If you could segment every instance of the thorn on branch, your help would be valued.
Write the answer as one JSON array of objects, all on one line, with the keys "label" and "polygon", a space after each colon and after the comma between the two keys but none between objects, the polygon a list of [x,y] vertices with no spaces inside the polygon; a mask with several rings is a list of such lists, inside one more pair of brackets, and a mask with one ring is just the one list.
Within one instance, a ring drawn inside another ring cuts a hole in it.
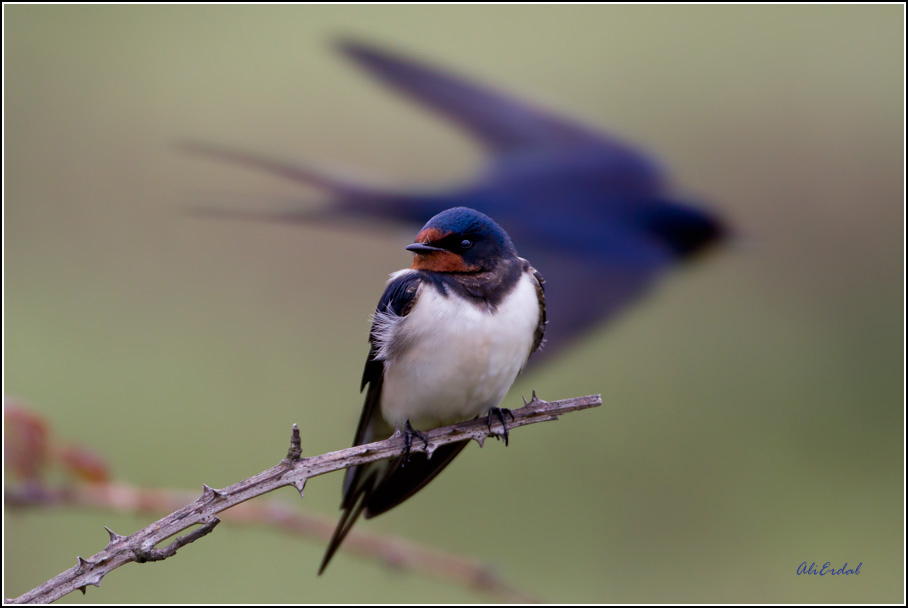
[{"label": "thorn on branch", "polygon": [[283,461],[284,463],[289,464],[294,463],[300,460],[302,451],[300,433],[298,425],[295,422],[292,426],[291,441],[287,454]]},{"label": "thorn on branch", "polygon": [[126,538],[126,537],[120,535],[114,532],[106,526],[103,528],[108,532],[109,536],[109,541],[107,547],[109,547],[118,542]]},{"label": "thorn on branch", "polygon": [[207,502],[213,501],[224,498],[224,494],[218,490],[212,488],[206,484],[202,484],[203,486],[203,493],[201,497],[203,499]]}]

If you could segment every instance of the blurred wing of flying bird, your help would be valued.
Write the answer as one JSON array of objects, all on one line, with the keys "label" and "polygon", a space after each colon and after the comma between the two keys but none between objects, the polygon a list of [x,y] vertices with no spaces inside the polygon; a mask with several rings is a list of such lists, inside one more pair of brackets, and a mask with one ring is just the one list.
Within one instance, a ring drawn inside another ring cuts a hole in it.
[{"label": "blurred wing of flying bird", "polygon": [[469,133],[490,155],[485,168],[472,182],[451,190],[428,193],[410,193],[356,183],[322,171],[210,144],[188,143],[182,146],[191,152],[248,166],[326,190],[333,196],[328,207],[278,213],[224,210],[226,215],[280,221],[355,223],[397,222],[418,226],[444,209],[464,205],[494,217],[520,246],[520,251],[547,279],[547,307],[550,322],[545,346],[536,359],[544,359],[614,314],[644,292],[662,272],[719,242],[727,232],[718,218],[698,206],[674,199],[660,167],[642,152],[617,139],[419,61],[360,42],[344,41],[338,45],[341,52],[385,85],[414,100]]}]

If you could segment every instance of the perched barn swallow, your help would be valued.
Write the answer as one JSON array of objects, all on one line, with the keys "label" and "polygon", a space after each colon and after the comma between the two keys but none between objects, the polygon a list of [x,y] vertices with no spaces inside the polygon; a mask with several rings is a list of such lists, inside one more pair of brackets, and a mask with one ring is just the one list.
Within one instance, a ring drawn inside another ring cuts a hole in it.
[{"label": "perched barn swallow", "polygon": [[415,253],[412,267],[393,273],[375,311],[370,336],[371,345],[360,388],[368,388],[353,445],[359,445],[383,439],[397,431],[403,435],[405,456],[348,469],[344,481],[343,513],[321,564],[320,574],[360,515],[371,518],[400,504],[430,482],[467,444],[468,440],[438,447],[431,456],[409,453],[413,437],[427,441],[422,431],[486,415],[491,426],[494,416],[501,422],[506,443],[508,410],[498,407],[531,354],[541,346],[547,322],[542,277],[525,259],[519,257],[508,234],[487,215],[460,206],[438,214],[427,223],[407,249]]},{"label": "perched barn swallow", "polygon": [[521,250],[551,280],[548,289],[549,318],[557,321],[547,336],[547,348],[541,355],[549,356],[638,298],[663,271],[719,242],[726,232],[721,222],[711,214],[675,199],[660,168],[642,152],[610,136],[414,60],[361,43],[341,42],[340,50],[390,87],[411,97],[456,124],[476,139],[492,155],[488,166],[476,180],[459,188],[438,193],[396,192],[352,182],[311,169],[207,144],[186,144],[189,150],[261,169],[327,190],[335,197],[327,209],[275,213],[213,209],[213,213],[257,219],[310,222],[347,222],[356,217],[379,221],[417,222],[450,207],[467,206],[494,217],[521,246]]}]

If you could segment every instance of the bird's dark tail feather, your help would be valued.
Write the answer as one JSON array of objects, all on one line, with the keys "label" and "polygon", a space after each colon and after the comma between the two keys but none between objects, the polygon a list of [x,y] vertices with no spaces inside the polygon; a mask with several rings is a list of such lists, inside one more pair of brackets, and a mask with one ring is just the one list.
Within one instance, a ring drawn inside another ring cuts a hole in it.
[{"label": "bird's dark tail feather", "polygon": [[362,479],[355,478],[346,490],[342,507],[344,511],[331,539],[319,570],[319,575],[323,572],[342,542],[360,516],[365,512],[366,519],[379,515],[398,505],[424,487],[464,449],[470,440],[465,440],[438,447],[430,460],[424,453],[415,453],[405,467],[401,467],[402,457],[389,461],[381,474],[371,471]]},{"label": "bird's dark tail feather", "polygon": [[424,487],[438,475],[466,446],[471,440],[465,440],[436,447],[431,459],[422,453],[414,453],[405,467],[400,467],[400,460],[393,461],[393,465],[389,469],[390,473],[370,493],[367,499],[368,506],[365,516],[367,520],[381,514],[402,503]]},{"label": "bird's dark tail feather", "polygon": [[339,522],[331,539],[318,572],[319,576],[323,573],[333,556],[346,536],[352,528],[366,506],[367,493],[361,493],[356,503],[350,507],[346,508]]},{"label": "bird's dark tail feather", "polygon": [[333,174],[325,168],[286,162],[237,150],[223,146],[193,141],[181,141],[177,146],[184,152],[233,163],[319,188],[333,195],[331,207],[309,210],[295,210],[287,212],[255,212],[205,207],[197,210],[206,214],[245,219],[263,219],[272,221],[311,222],[335,222],[339,225],[353,217],[363,217],[391,221],[421,222],[427,214],[438,213],[446,207],[441,201],[434,203],[431,197],[394,191],[353,179],[348,175]]},{"label": "bird's dark tail feather", "polygon": [[353,182],[346,178],[330,175],[324,170],[307,167],[297,164],[293,164],[218,145],[193,141],[181,141],[176,145],[184,152],[243,165],[250,168],[262,170],[297,182],[309,184],[329,191],[346,195],[360,195],[374,193],[373,189]]}]

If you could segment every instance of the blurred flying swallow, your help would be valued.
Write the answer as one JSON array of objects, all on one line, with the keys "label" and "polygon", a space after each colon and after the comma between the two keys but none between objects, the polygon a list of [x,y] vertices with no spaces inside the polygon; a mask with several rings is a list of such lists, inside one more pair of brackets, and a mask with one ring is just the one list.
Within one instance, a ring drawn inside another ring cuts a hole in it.
[{"label": "blurred flying swallow", "polygon": [[415,60],[358,42],[340,42],[339,49],[381,82],[410,97],[464,129],[486,149],[490,156],[486,169],[470,183],[448,191],[425,193],[394,191],[357,183],[300,165],[282,162],[210,144],[187,143],[186,150],[260,169],[327,190],[334,198],[326,209],[283,213],[223,211],[224,215],[282,221],[349,223],[359,218],[421,225],[424,219],[451,207],[467,206],[493,217],[521,247],[521,252],[547,278],[547,317],[552,321],[543,355],[550,355],[593,328],[642,294],[663,271],[721,241],[726,232],[720,220],[706,211],[673,198],[660,167],[640,151],[615,138]]}]

